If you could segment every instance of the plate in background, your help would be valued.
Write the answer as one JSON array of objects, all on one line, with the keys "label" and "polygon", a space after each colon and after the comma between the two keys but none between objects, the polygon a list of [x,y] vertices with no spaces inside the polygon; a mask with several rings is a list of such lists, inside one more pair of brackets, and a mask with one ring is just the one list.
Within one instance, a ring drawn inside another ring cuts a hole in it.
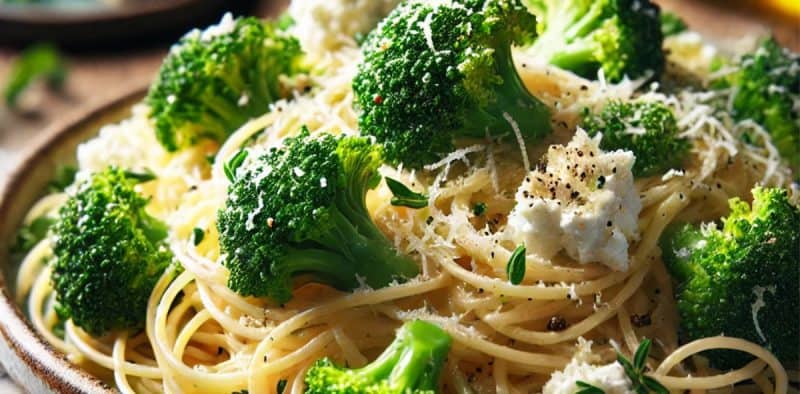
[{"label": "plate in background", "polygon": [[72,0],[76,2],[71,5],[47,2],[38,4],[8,4],[4,0],[0,0],[0,45],[24,46],[33,42],[46,41],[73,48],[123,46],[140,45],[146,43],[152,43],[154,39],[165,38],[173,39],[194,26],[202,26],[217,19],[223,10],[240,10],[252,4],[250,0]]}]

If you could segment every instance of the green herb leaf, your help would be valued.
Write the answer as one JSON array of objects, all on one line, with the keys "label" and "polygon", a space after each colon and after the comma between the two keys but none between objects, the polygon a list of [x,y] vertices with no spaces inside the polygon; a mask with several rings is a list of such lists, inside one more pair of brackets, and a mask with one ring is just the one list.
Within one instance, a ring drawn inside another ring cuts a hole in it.
[{"label": "green herb leaf", "polygon": [[235,179],[236,171],[241,166],[248,155],[248,151],[243,149],[242,149],[233,156],[228,162],[224,164],[223,169],[226,176],[232,183]]},{"label": "green herb leaf", "polygon": [[393,206],[403,206],[416,209],[423,208],[428,205],[428,197],[424,194],[418,193],[411,190],[402,183],[392,178],[386,177],[385,180],[387,185],[394,195],[390,201]]},{"label": "green herb leaf", "polygon": [[520,284],[524,278],[526,270],[526,249],[524,244],[520,244],[513,252],[507,264],[506,271],[510,283],[514,285]]},{"label": "green herb leaf", "polygon": [[74,182],[75,177],[77,173],[77,167],[69,165],[64,165],[66,166],[61,166],[56,169],[56,173],[54,177],[48,185],[48,189],[52,192],[62,192],[69,186]]},{"label": "green herb leaf", "polygon": [[641,343],[634,354],[634,359],[633,364],[625,357],[617,351],[617,360],[623,367],[627,375],[633,383],[633,390],[638,394],[648,394],[652,392],[659,394],[668,394],[670,391],[654,378],[644,375],[647,368],[646,362],[652,343],[650,339],[645,338]]},{"label": "green herb leaf", "polygon": [[633,364],[636,369],[642,372],[646,366],[647,357],[651,346],[651,341],[648,339],[644,339],[639,346],[635,352]]},{"label": "green herb leaf", "polygon": [[481,216],[486,212],[487,208],[486,204],[482,202],[479,202],[474,205],[472,210],[474,215],[477,216]]},{"label": "green herb leaf", "polygon": [[669,390],[658,381],[652,377],[648,376],[642,375],[642,382],[645,387],[649,390],[658,394],[669,394]]},{"label": "green herb leaf", "polygon": [[277,27],[281,30],[287,30],[296,24],[296,22],[292,16],[287,12],[282,13],[277,19]]},{"label": "green herb leaf", "polygon": [[675,35],[686,31],[688,27],[681,17],[676,14],[671,12],[662,11],[660,15],[661,29],[664,37]]},{"label": "green herb leaf", "polygon": [[198,245],[203,241],[205,233],[202,229],[195,227],[193,230],[193,243],[196,247]]},{"label": "green herb leaf", "polygon": [[579,380],[574,383],[580,388],[575,394],[605,394],[604,390],[598,387],[588,383]]},{"label": "green herb leaf", "polygon": [[50,227],[56,223],[57,218],[46,216],[40,216],[32,221],[31,223],[19,229],[16,241],[12,248],[12,252],[17,253],[27,253],[39,242],[46,237]]},{"label": "green herb leaf", "polygon": [[156,179],[157,177],[153,172],[146,168],[144,172],[137,172],[129,170],[125,170],[125,177],[135,180],[139,183],[149,182]]},{"label": "green herb leaf", "polygon": [[286,388],[287,384],[287,380],[286,379],[283,379],[279,380],[276,387],[277,391],[278,394],[283,394]]},{"label": "green herb leaf", "polygon": [[5,102],[10,107],[14,107],[21,95],[28,86],[36,80],[41,78],[45,79],[50,87],[55,88],[61,88],[66,77],[66,69],[65,64],[61,56],[53,46],[48,44],[36,44],[23,52],[20,58],[17,59],[11,67],[9,78],[6,83],[4,93]]},{"label": "green herb leaf", "polygon": [[637,380],[638,372],[627,358],[625,358],[622,354],[618,352],[617,355],[617,360],[623,367],[626,373],[632,381],[636,382]]}]

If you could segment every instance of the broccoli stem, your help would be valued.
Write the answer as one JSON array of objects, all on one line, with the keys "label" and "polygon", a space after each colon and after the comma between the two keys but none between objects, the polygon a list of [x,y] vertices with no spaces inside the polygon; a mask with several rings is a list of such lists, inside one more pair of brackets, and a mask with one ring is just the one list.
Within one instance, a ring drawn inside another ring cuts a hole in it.
[{"label": "broccoli stem", "polygon": [[418,320],[406,324],[399,332],[396,340],[372,363],[357,371],[360,375],[368,377],[376,381],[387,378],[390,387],[413,387],[415,392],[421,392],[427,390],[436,390],[439,370],[434,367],[442,365],[447,354],[451,340],[447,333],[437,326]]},{"label": "broccoli stem", "polygon": [[355,269],[344,259],[339,255],[335,253],[317,249],[301,249],[291,248],[283,259],[291,263],[285,265],[291,268],[290,275],[307,272],[312,274],[320,281],[340,289],[350,289],[358,286]]},{"label": "broccoli stem", "polygon": [[167,238],[169,228],[165,223],[148,215],[143,211],[140,220],[142,225],[142,229],[145,236],[150,242],[157,243]]},{"label": "broccoli stem", "polygon": [[590,68],[585,65],[595,62],[592,59],[594,48],[584,40],[568,44],[564,43],[562,49],[552,54],[549,61],[552,64],[560,68],[571,70],[577,70],[576,74],[585,75]]},{"label": "broccoli stem", "polygon": [[[364,227],[355,227],[353,220],[361,217],[351,218],[343,214],[338,207],[330,211],[330,219],[333,224],[333,230],[322,235],[314,240],[332,250],[340,251],[350,262],[353,273],[351,277],[358,283],[355,273],[362,277],[365,283],[374,288],[383,287],[401,277],[409,278],[418,275],[418,268],[415,262],[407,256],[398,254],[391,243],[372,225]],[[358,286],[347,286],[351,288]]]},{"label": "broccoli stem", "polygon": [[598,21],[601,21],[603,11],[602,2],[598,1],[592,1],[590,10],[584,13],[578,21],[569,25],[566,30],[561,30],[562,42],[571,42],[579,38],[585,37],[598,27]]},{"label": "broccoli stem", "polygon": [[228,100],[210,95],[204,95],[201,100],[204,104],[210,108],[212,112],[219,118],[223,130],[229,130],[231,125],[239,125],[248,120],[248,116],[244,113],[240,107],[231,104]]},{"label": "broccoli stem", "polygon": [[575,24],[571,26],[554,26],[547,29],[536,41],[531,47],[531,51],[536,57],[562,69],[571,70],[579,75],[588,76],[596,63],[594,56],[595,48],[590,39],[586,35],[591,33],[591,28],[594,30],[600,7],[595,6],[590,13],[586,14]]},{"label": "broccoli stem", "polygon": [[516,69],[514,63],[510,45],[498,47],[495,51],[494,56],[498,74],[502,77],[503,83],[496,86],[494,91],[496,99],[483,110],[473,111],[467,115],[467,121],[463,130],[465,136],[477,138],[485,138],[487,127],[490,133],[495,136],[510,134],[514,134],[514,129],[506,118],[506,114],[517,123],[524,138],[535,138],[547,133],[551,130],[549,109],[527,90]]}]

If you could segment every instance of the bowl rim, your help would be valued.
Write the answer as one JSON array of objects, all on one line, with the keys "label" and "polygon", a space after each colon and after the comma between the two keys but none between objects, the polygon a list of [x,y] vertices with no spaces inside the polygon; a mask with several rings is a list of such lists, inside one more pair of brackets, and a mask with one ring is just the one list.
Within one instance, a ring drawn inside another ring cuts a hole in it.
[{"label": "bowl rim", "polygon": [[95,9],[77,12],[39,5],[28,5],[24,6],[14,5],[6,5],[0,6],[0,19],[14,20],[20,22],[51,25],[58,24],[86,23],[100,21],[117,21],[151,15],[188,6],[206,0],[173,0],[169,1],[151,1],[140,4],[124,4],[120,6]]},{"label": "bowl rim", "polygon": [[[111,393],[116,392],[99,379],[83,369],[69,362],[66,356],[51,346],[35,329],[10,292],[7,279],[4,272],[0,271],[0,334],[1,346],[6,346],[13,357],[22,361],[29,370],[25,376],[37,378],[46,388],[55,392],[76,392]],[[49,155],[76,132],[84,130],[103,116],[114,111],[128,108],[140,101],[146,91],[146,87],[137,86],[112,99],[92,106],[46,128],[42,133],[43,137],[34,142],[34,148],[27,151],[13,168],[10,175],[4,183],[0,198],[0,218],[7,218],[12,207],[15,191],[20,189],[28,180],[28,173],[42,157]],[[17,371],[10,367],[7,371],[17,384],[25,388],[33,382],[22,381],[24,371]]]}]

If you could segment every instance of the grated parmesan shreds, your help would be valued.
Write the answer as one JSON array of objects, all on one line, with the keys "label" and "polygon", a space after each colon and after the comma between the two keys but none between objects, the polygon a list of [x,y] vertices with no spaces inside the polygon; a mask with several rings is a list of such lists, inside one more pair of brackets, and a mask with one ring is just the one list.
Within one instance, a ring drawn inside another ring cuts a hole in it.
[{"label": "grated parmesan shreds", "polygon": [[[640,99],[662,102],[673,110],[683,137],[688,138],[694,142],[693,152],[700,160],[699,172],[695,180],[700,182],[707,181],[718,171],[729,164],[729,160],[739,159],[759,165],[758,171],[760,176],[759,183],[768,186],[789,186],[792,178],[791,170],[784,162],[766,130],[752,121],[735,122],[728,114],[717,110],[714,105],[715,100],[728,100],[728,92],[700,92],[684,91],[676,96],[650,91],[640,96]],[[743,138],[745,134],[758,137],[753,144],[745,143]]]},{"label": "grated parmesan shreds", "polygon": [[[505,219],[515,203],[514,194],[531,165],[550,144],[569,140],[574,133],[582,108],[596,109],[610,99],[626,100],[638,95],[646,79],[624,80],[613,85],[601,78],[594,82],[515,53],[515,60],[525,85],[552,109],[555,123],[563,123],[546,142],[493,144],[489,137],[486,144],[463,147],[418,172],[399,167],[382,166],[381,173],[428,191],[430,206],[416,210],[390,205],[391,193],[384,184],[369,192],[366,204],[375,221],[401,252],[415,256],[422,266],[422,275],[409,283],[423,282],[442,275],[450,282],[459,280],[444,271],[444,263],[459,260],[462,269],[491,281],[491,286],[505,284],[505,267],[513,247],[505,235]],[[150,169],[159,175],[158,180],[141,186],[153,198],[156,217],[165,217],[173,233],[169,236],[182,241],[197,266],[189,270],[201,280],[223,281],[225,270],[221,265],[215,214],[226,198],[227,180],[211,172],[205,157],[219,147],[213,144],[197,146],[175,155],[157,150],[146,108],[140,107],[128,121],[105,128],[99,137],[83,145],[78,153],[82,172],[110,165]],[[690,165],[649,181],[657,186],[693,180],[708,182],[733,159],[748,161],[757,167],[751,170],[766,185],[786,185],[792,175],[781,161],[766,131],[751,122],[737,123],[715,111],[714,102],[728,99],[729,92],[687,92],[670,96],[653,90],[641,93],[641,99],[661,101],[674,110],[684,136],[691,139],[695,147]],[[351,82],[361,55],[352,41],[341,39],[336,50],[310,50],[309,57],[313,65],[311,91],[274,104],[266,117],[252,122],[225,153],[238,151],[240,143],[249,143],[251,152],[241,168],[246,168],[252,159],[306,126],[314,133],[325,132],[352,134],[359,132]],[[463,306],[459,315],[416,305],[404,310],[391,302],[374,307],[399,320],[425,318],[465,336],[493,340],[497,332],[486,329],[485,321],[502,316],[507,301],[513,306],[514,297],[487,293],[480,296],[468,282],[452,285],[452,303],[481,305],[473,308]],[[531,281],[533,290],[560,289],[573,307],[582,304],[583,279],[535,278]],[[557,257],[551,261],[528,256],[527,264],[546,273],[566,259]],[[267,321],[256,315],[233,316],[245,327],[264,327]],[[201,245],[192,245],[190,239],[194,227],[205,229],[206,235]],[[479,218],[472,211],[475,202],[487,202],[490,212]],[[756,292],[757,300],[752,306],[754,323],[758,324],[759,299],[768,288]],[[591,307],[597,310],[608,306],[597,292]],[[740,138],[745,133],[754,136],[756,145],[744,144]],[[477,317],[478,310],[491,311],[487,316]],[[307,29],[326,29],[324,25],[314,24]],[[365,285],[357,291],[371,293]],[[308,32],[307,39],[321,32]],[[257,224],[247,221],[248,230]],[[520,148],[523,160],[515,153]],[[285,316],[269,320],[287,320]],[[248,219],[254,218],[260,206]]]}]

